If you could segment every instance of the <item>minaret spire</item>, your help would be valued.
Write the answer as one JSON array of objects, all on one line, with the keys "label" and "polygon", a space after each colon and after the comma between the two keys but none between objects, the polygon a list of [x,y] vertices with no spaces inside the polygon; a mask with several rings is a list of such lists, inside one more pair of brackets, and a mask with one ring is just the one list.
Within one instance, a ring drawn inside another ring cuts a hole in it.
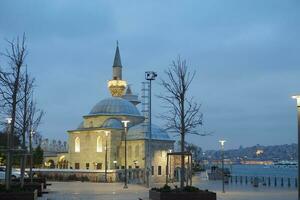
[{"label": "minaret spire", "polygon": [[113,75],[112,80],[109,81],[108,84],[109,89],[113,97],[114,96],[120,97],[125,94],[124,93],[127,85],[126,81],[122,80],[122,67],[118,41],[117,42],[117,43],[114,60],[112,68],[113,68]]},{"label": "minaret spire", "polygon": [[117,44],[114,60],[113,67],[122,67],[120,54],[119,49],[118,41],[117,40]]}]

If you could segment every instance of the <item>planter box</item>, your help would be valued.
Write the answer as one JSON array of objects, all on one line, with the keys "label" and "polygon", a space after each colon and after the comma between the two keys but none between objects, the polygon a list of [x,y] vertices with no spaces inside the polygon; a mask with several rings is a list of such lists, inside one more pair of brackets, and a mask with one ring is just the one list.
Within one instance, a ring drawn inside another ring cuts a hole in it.
[{"label": "planter box", "polygon": [[25,183],[24,185],[24,189],[33,191],[36,190],[37,190],[37,194],[39,198],[40,197],[42,196],[43,188],[43,184],[41,183],[36,183],[32,182],[34,183]]},{"label": "planter box", "polygon": [[[37,194],[39,198],[40,197],[42,196],[43,188],[43,184],[41,183],[37,183],[33,182],[33,183],[28,182],[30,183],[25,182],[24,185],[24,190],[28,191],[32,191],[37,190]],[[14,190],[18,190],[21,187],[19,183],[11,185],[11,188],[16,189]]]},{"label": "planter box", "polygon": [[202,191],[202,190],[195,192],[159,192],[154,190],[150,190],[149,192],[149,196],[150,200],[216,200],[216,193],[207,191]]},{"label": "planter box", "polygon": [[[43,185],[43,189],[46,189],[47,186],[46,179],[45,177],[34,177],[33,179],[33,183],[42,183]],[[29,183],[31,182],[30,178],[24,178],[24,183]],[[13,182],[18,183],[20,182],[20,178],[13,180]]]},{"label": "planter box", "polygon": [[5,191],[0,192],[0,194],[1,200],[13,200],[11,199],[16,200],[37,200],[37,190],[33,190],[35,191],[26,191],[10,192],[3,192]]}]

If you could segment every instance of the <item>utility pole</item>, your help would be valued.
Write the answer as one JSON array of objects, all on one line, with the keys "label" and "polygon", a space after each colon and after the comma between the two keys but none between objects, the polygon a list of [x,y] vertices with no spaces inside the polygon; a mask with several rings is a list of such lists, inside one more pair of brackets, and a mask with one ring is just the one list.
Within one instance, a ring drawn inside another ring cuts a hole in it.
[{"label": "utility pole", "polygon": [[123,120],[122,122],[124,127],[124,132],[125,136],[124,138],[125,142],[124,140],[125,144],[125,174],[124,187],[122,188],[127,189],[128,187],[127,182],[128,184],[127,175],[127,137],[128,127],[128,123],[131,121],[127,120]]},{"label": "utility pole", "polygon": [[298,130],[298,200],[300,200],[300,185],[299,187],[300,181],[300,145],[299,147],[300,143],[300,95],[296,95],[291,97],[294,99],[296,99],[297,107],[297,116],[298,122],[297,120]]},{"label": "utility pole", "polygon": [[11,166],[12,162],[11,153],[11,135],[11,124],[12,118],[8,118],[6,119],[7,121],[7,152],[6,167],[5,180],[6,186],[6,190],[8,190],[10,189],[11,181]]},{"label": "utility pole", "polygon": [[33,180],[32,168],[33,166],[33,155],[32,146],[32,142],[33,134],[35,133],[32,128],[29,135],[29,142],[30,158],[30,181],[32,184]]},{"label": "utility pole", "polygon": [[107,175],[107,171],[108,165],[107,162],[108,164],[107,151],[108,151],[107,146],[108,135],[109,131],[105,131],[106,140],[105,151],[105,180],[106,184],[108,182]]},{"label": "utility pole", "polygon": [[225,193],[224,180],[224,145],[226,141],[227,140],[219,140],[219,141],[221,145],[222,160],[222,192]]},{"label": "utility pole", "polygon": [[151,185],[152,164],[152,154],[151,149],[152,131],[152,120],[151,103],[151,94],[152,86],[151,84],[153,80],[157,77],[157,73],[152,71],[149,71],[145,72],[145,79],[149,81],[149,123],[148,128],[149,132],[148,145],[147,143],[148,148],[147,159],[148,163],[147,164],[147,177],[148,175],[147,182],[147,187],[149,188]]}]

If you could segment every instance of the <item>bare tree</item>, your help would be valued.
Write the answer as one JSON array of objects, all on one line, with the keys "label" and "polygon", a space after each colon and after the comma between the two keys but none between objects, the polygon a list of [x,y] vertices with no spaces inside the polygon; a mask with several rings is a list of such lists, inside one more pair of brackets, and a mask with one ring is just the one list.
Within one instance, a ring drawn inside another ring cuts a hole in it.
[{"label": "bare tree", "polygon": [[[181,137],[181,153],[185,152],[185,138],[186,134],[191,133],[189,134],[205,135],[198,132],[197,127],[202,124],[202,114],[200,111],[200,104],[196,103],[193,99],[193,97],[189,97],[188,93],[190,85],[194,78],[196,72],[189,72],[188,67],[185,60],[183,60],[178,56],[177,60],[173,60],[171,66],[164,72],[167,77],[164,81],[163,78],[160,83],[163,87],[165,91],[164,91],[163,95],[159,95],[159,98],[163,101],[163,105],[169,110],[164,114],[160,115],[166,122],[166,126],[167,130],[175,133],[179,133]],[[181,178],[180,187],[183,188],[184,186],[185,169],[184,158],[184,154],[181,157]]]},{"label": "bare tree", "polygon": [[[30,78],[26,67],[26,70],[24,76],[24,83],[20,85],[20,92],[21,100],[18,104],[17,108],[16,121],[16,129],[18,129],[20,134],[22,148],[25,152],[26,148],[26,134],[28,133],[30,122],[30,102],[32,97],[33,89],[34,79]],[[24,155],[21,158],[21,177],[20,179],[22,188],[24,185],[24,178],[26,162],[26,154],[22,154]]]},{"label": "bare tree", "polygon": [[[24,67],[24,63],[27,52],[25,44],[25,33],[21,41],[20,41],[18,37],[16,41],[7,41],[10,48],[5,50],[7,51],[3,54],[8,60],[9,68],[9,72],[5,72],[1,70],[0,77],[0,94],[2,101],[2,105],[5,109],[11,118],[10,129],[8,136],[8,149],[13,148],[13,138],[15,137],[10,137],[10,134],[15,135],[16,116],[17,110],[17,105],[21,100],[19,91],[22,80],[22,68]],[[12,159],[11,151],[8,151],[7,155],[6,178],[6,189],[10,189],[12,166]]]},{"label": "bare tree", "polygon": [[[1,114],[12,118],[9,131],[8,132],[12,134],[11,138],[8,133],[8,149],[13,148],[13,138],[17,138],[21,140],[21,146],[23,150],[23,155],[21,158],[21,187],[24,183],[24,175],[26,162],[27,142],[31,142],[26,135],[31,136],[30,134],[32,130],[37,130],[44,112],[36,107],[36,103],[33,98],[34,85],[35,79],[30,77],[26,70],[24,70],[25,66],[24,62],[27,54],[27,50],[25,44],[25,33],[21,41],[17,37],[17,40],[7,41],[10,48],[3,53],[4,57],[8,59],[8,66],[6,70],[0,69],[0,98],[1,102],[0,105],[2,113]],[[11,166],[11,153],[8,153],[7,166],[7,188],[10,188]],[[41,136],[36,132],[35,137]]]},{"label": "bare tree", "polygon": [[44,111],[40,109],[37,108],[36,103],[32,98],[29,105],[29,121],[28,138],[29,142],[30,158],[30,178],[32,183],[32,177],[33,157],[32,146],[32,142],[33,138],[38,138],[41,136],[37,131],[39,125],[40,125],[42,118],[44,115]]}]

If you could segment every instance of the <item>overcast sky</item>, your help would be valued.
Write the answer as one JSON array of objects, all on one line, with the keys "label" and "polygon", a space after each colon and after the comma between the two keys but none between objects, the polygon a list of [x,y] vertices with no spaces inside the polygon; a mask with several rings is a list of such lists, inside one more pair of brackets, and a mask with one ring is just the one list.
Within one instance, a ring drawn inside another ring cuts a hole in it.
[{"label": "overcast sky", "polygon": [[[133,91],[140,94],[141,83],[144,79],[144,71],[151,70],[158,72],[160,78],[164,77],[163,72],[179,54],[188,61],[191,70],[198,71],[189,93],[201,104],[204,117],[204,125],[202,131],[213,131],[213,135],[205,137],[188,136],[188,140],[206,149],[219,149],[218,139],[227,139],[226,148],[233,148],[258,144],[262,145],[296,143],[297,131],[295,102],[289,97],[300,91],[300,2],[296,0],[264,0],[232,1],[228,0],[184,1],[87,1],[64,0],[34,1],[0,0],[0,50],[3,51],[7,45],[4,39],[12,39],[25,32],[27,36],[28,56],[26,62],[30,72],[36,79],[37,88],[35,92],[39,107],[46,111],[40,130],[45,137],[67,140],[67,130],[76,128],[82,120],[82,116],[88,113],[97,102],[110,95],[106,83],[111,77],[116,41],[118,39],[123,67],[123,76],[132,86]],[[157,115],[161,111],[159,100],[154,97],[153,115]],[[159,94],[161,89],[156,80],[153,87],[153,93]],[[154,122],[163,126],[163,122],[155,119]],[[1,65],[6,64],[0,61]]]}]

